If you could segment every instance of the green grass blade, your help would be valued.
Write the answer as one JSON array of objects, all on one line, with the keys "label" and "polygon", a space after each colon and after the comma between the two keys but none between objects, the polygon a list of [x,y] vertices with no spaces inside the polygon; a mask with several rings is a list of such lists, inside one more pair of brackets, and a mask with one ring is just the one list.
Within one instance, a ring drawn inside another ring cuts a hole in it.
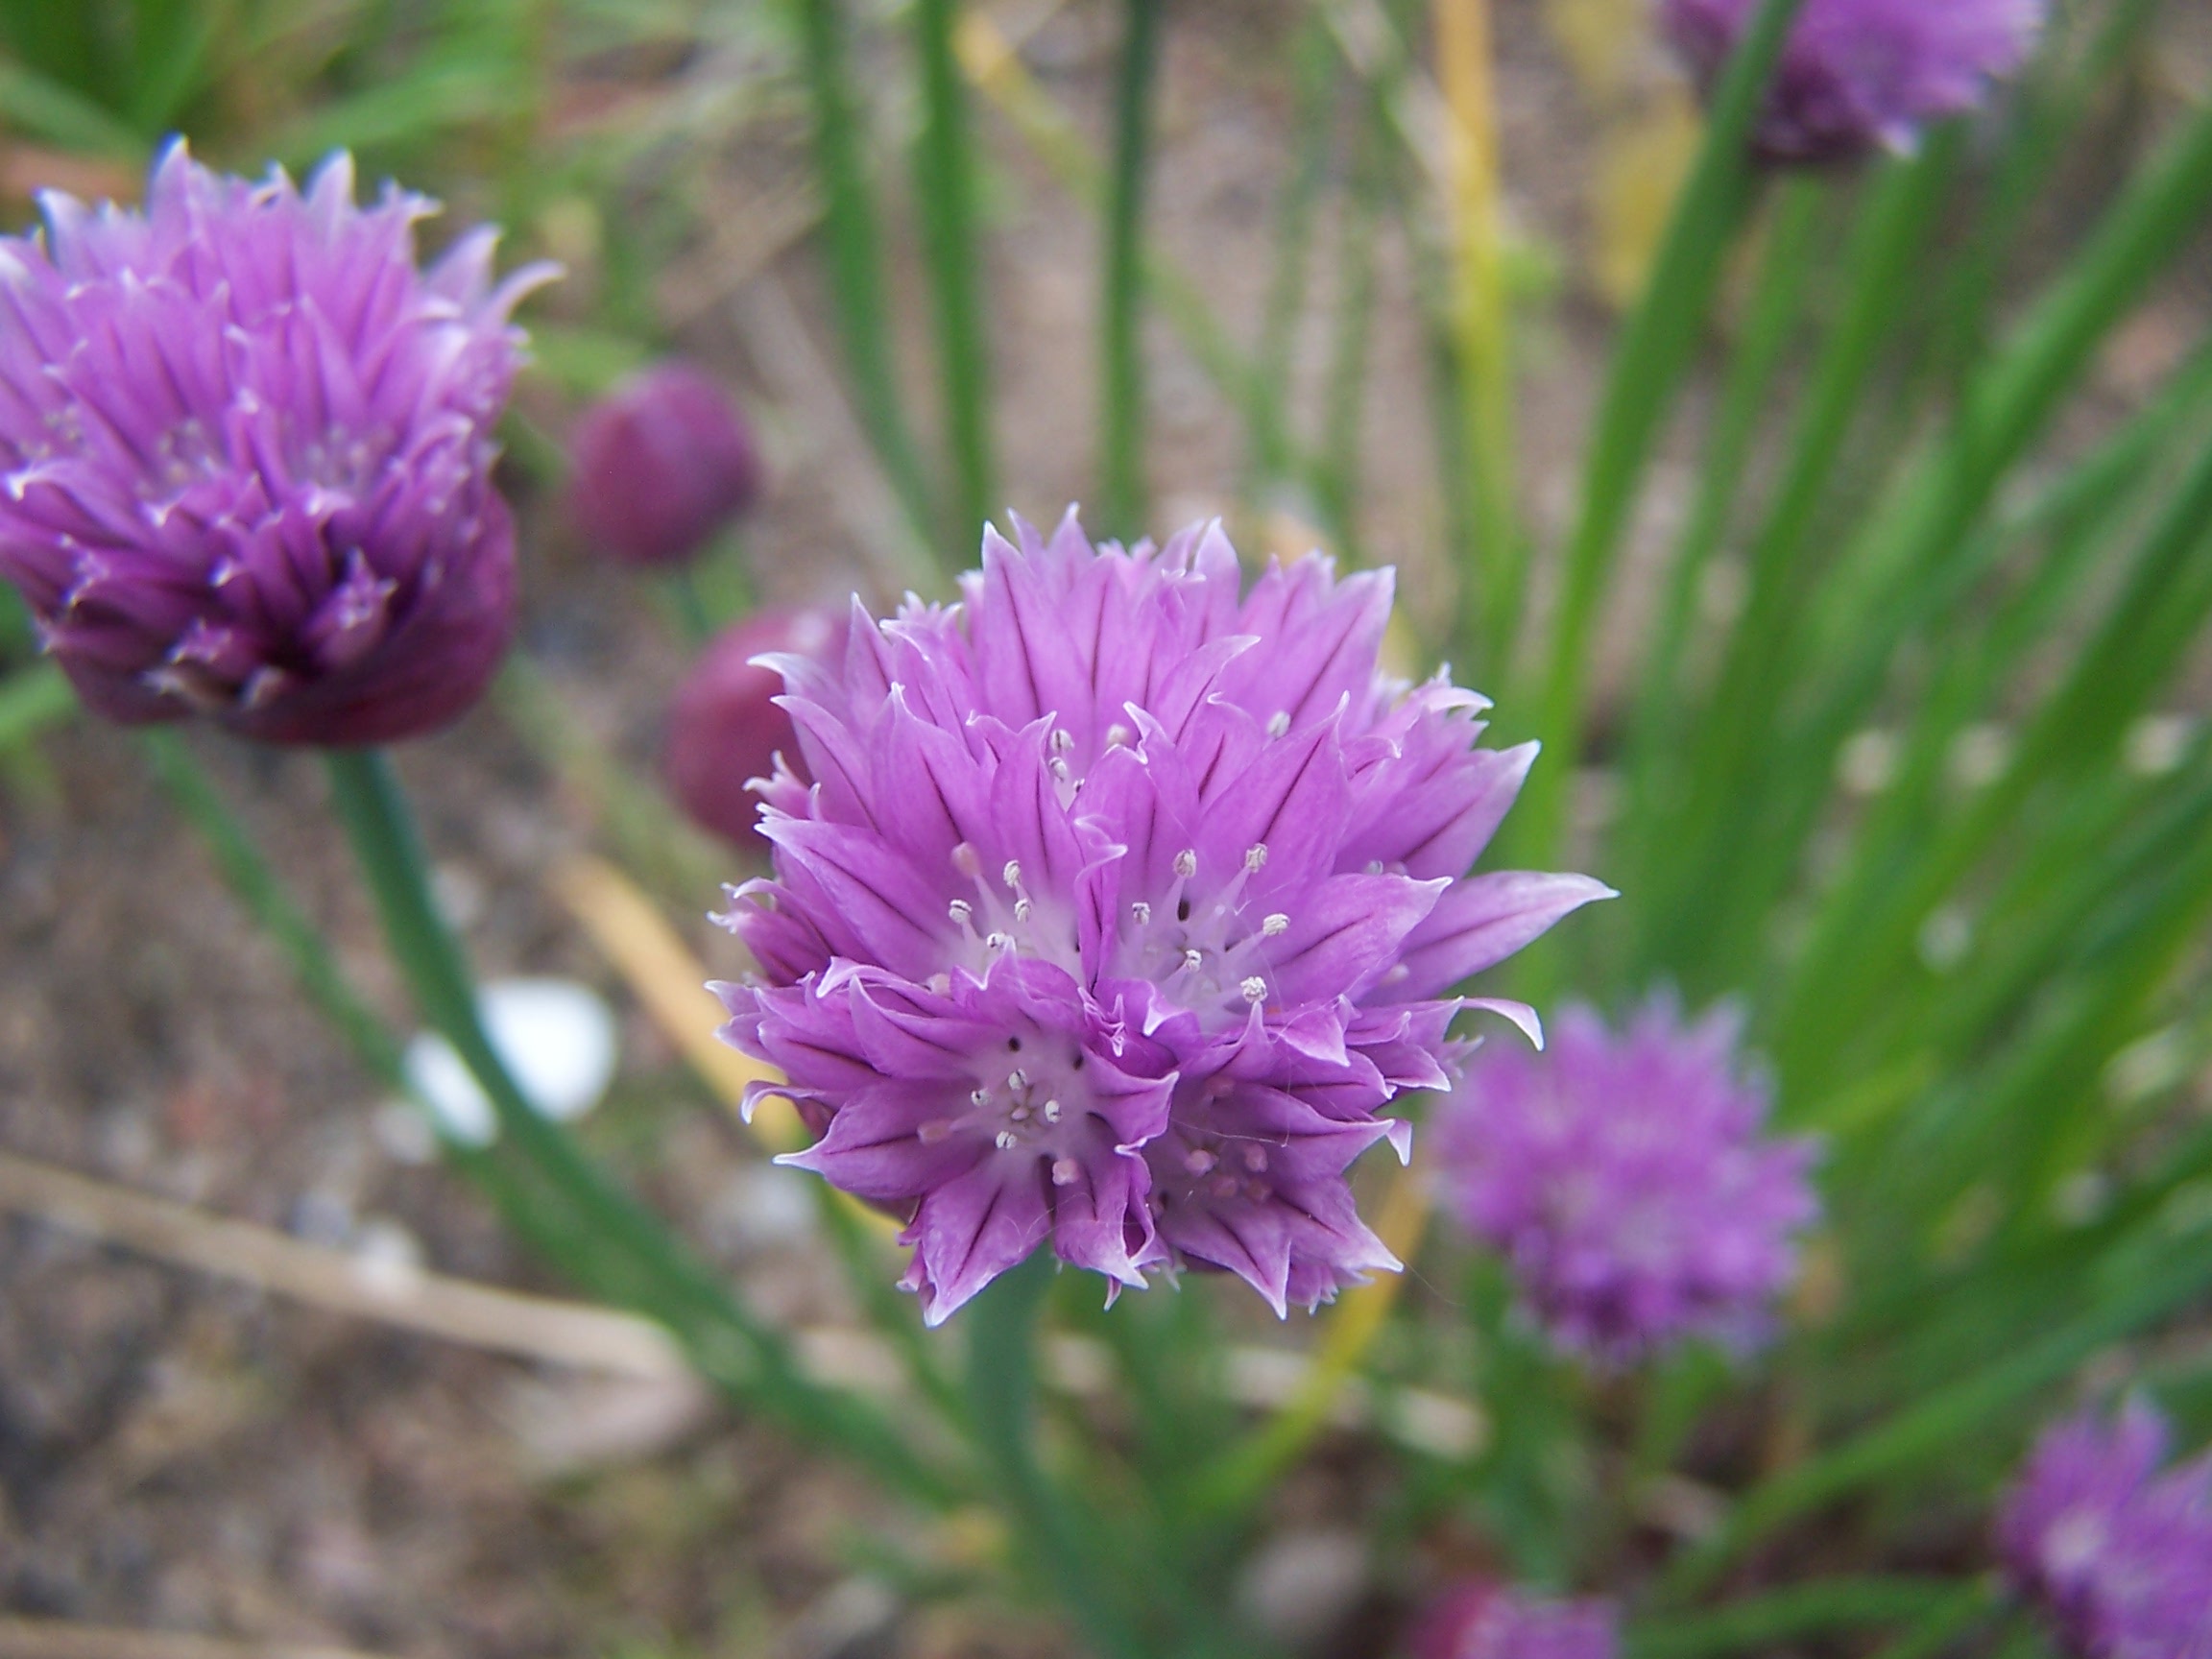
[{"label": "green grass blade", "polygon": [[951,544],[966,553],[993,510],[995,485],[990,413],[989,349],[982,318],[983,244],[976,211],[974,172],[964,87],[952,41],[959,21],[960,0],[918,0],[913,18],[923,84],[924,124],[915,148],[918,218],[932,283],[947,438],[952,460],[950,498]]},{"label": "green grass blade", "polygon": [[1116,100],[1116,144],[1107,210],[1101,298],[1100,529],[1109,536],[1131,540],[1142,532],[1146,506],[1143,447],[1145,410],[1141,328],[1144,301],[1143,206],[1151,143],[1152,109],[1159,51],[1161,0],[1123,0],[1124,32]]}]

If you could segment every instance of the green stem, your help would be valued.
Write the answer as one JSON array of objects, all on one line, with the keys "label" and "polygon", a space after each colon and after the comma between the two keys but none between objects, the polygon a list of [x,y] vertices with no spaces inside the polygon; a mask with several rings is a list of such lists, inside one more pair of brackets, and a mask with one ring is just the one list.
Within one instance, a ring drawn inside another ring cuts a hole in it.
[{"label": "green stem", "polygon": [[991,512],[994,488],[989,411],[989,363],[982,309],[974,176],[964,91],[953,46],[961,0],[919,0],[915,14],[926,119],[914,153],[920,228],[933,285],[947,434],[953,465],[952,532],[955,545],[971,550]]},{"label": "green stem", "polygon": [[1547,750],[1505,828],[1515,862],[1544,867],[1556,855],[1564,832],[1568,791],[1580,747],[1589,639],[1615,553],[1627,525],[1657,433],[1696,347],[1727,252],[1756,195],[1749,137],[1790,25],[1803,0],[1763,0],[1719,85],[1701,153],[1675,208],[1642,299],[1616,347],[1586,469],[1579,519],[1563,556],[1562,584],[1534,702],[1534,726]]},{"label": "green stem", "polygon": [[202,840],[233,895],[288,957],[300,986],[380,1083],[406,1094],[432,1127],[445,1158],[485,1192],[516,1233],[557,1262],[580,1267],[573,1231],[555,1219],[552,1209],[498,1157],[452,1139],[424,1102],[416,1097],[405,1072],[399,1041],[346,980],[323,932],[301,910],[180,733],[155,726],[138,733],[155,776]]},{"label": "green stem", "polygon": [[76,695],[63,672],[50,661],[22,668],[0,683],[0,754],[15,748],[48,728],[71,716],[79,707]]},{"label": "green stem", "polygon": [[1107,216],[1102,308],[1100,530],[1110,536],[1129,538],[1142,532],[1146,498],[1143,457],[1144,392],[1141,329],[1144,285],[1142,216],[1157,62],[1161,0],[1124,0],[1126,23],[1117,99],[1117,137]]},{"label": "green stem", "polygon": [[1840,1630],[1912,1622],[1915,1630],[1938,1617],[1950,1621],[1946,1628],[1957,1628],[1961,1605],[1979,1609],[1987,1595],[1982,1585],[1960,1586],[1955,1580],[1877,1576],[1840,1578],[1790,1586],[1700,1614],[1641,1623],[1630,1630],[1625,1645],[1627,1659],[1695,1659],[1770,1647]]},{"label": "green stem", "polygon": [[848,75],[844,0],[791,0],[799,19],[805,71],[812,106],[815,161],[822,187],[830,295],[846,350],[859,419],[926,546],[939,546],[931,496],[901,406],[886,322],[889,317],[877,215],[866,173],[864,131]]},{"label": "green stem", "polygon": [[1998,1362],[1984,1371],[1922,1396],[1915,1405],[1855,1438],[1768,1479],[1746,1496],[1714,1534],[1676,1558],[1659,1583],[1662,1598],[1676,1603],[1694,1597],[1712,1584],[1730,1562],[1780,1525],[1857,1489],[1948,1451],[1963,1436],[2056,1381],[2106,1344],[2128,1337],[2200,1294],[2212,1280],[2212,1259],[2200,1253],[2178,1255],[2160,1269],[2108,1297],[2073,1324]]},{"label": "green stem", "polygon": [[1000,1277],[965,1312],[971,1328],[968,1383],[971,1427],[1017,1527],[1018,1547],[1034,1552],[1057,1595],[1070,1612],[1084,1644],[1117,1659],[1147,1659],[1151,1651],[1118,1599],[1104,1593],[1101,1553],[1092,1546],[1071,1503],[1038,1463],[1035,1448],[1035,1356],[1039,1316],[1055,1264],[1048,1251],[1040,1251],[1024,1263]]},{"label": "green stem", "polygon": [[668,1326],[705,1376],[743,1402],[770,1409],[799,1430],[847,1452],[915,1498],[950,1502],[950,1489],[872,1410],[805,1379],[785,1340],[750,1312],[649,1214],[584,1155],[567,1135],[533,1109],[483,1031],[469,972],[428,890],[423,854],[401,792],[385,757],[376,750],[335,750],[326,755],[335,805],[377,905],[390,947],[426,1020],[449,1041],[492,1101],[503,1136],[540,1182],[566,1207],[590,1246],[590,1287]]}]

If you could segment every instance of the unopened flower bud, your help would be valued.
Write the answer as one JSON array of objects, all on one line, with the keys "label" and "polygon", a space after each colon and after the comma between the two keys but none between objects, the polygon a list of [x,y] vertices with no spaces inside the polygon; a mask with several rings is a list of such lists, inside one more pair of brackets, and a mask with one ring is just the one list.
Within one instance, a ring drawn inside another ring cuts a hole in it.
[{"label": "unopened flower bud", "polygon": [[753,845],[758,802],[746,786],[751,779],[770,777],[779,752],[798,777],[805,772],[790,717],[774,700],[784,692],[783,678],[773,668],[756,664],[752,659],[780,652],[821,659],[838,638],[833,625],[819,612],[775,608],[757,613],[727,628],[709,643],[677,690],[671,705],[663,754],[663,771],[670,792],[685,813],[702,827],[742,845]]},{"label": "unopened flower bud", "polygon": [[758,451],[741,412],[719,384],[693,366],[671,360],[637,373],[583,413],[571,440],[570,509],[580,532],[592,546],[630,565],[678,565],[699,555],[718,532],[750,508],[762,492],[763,470]]}]

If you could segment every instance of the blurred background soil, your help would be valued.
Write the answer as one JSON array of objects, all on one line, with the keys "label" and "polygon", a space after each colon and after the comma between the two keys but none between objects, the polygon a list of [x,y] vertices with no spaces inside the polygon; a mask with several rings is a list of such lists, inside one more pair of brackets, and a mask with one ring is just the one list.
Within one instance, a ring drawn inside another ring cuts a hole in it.
[{"label": "blurred background soil", "polygon": [[[901,1594],[872,1566],[870,1533],[896,1519],[863,1482],[672,1384],[614,1383],[326,1315],[14,1217],[0,1219],[0,1611],[117,1626],[324,1643],[403,1656],[1027,1655],[1064,1650],[1035,1615],[971,1597]],[[0,794],[0,1148],[357,1252],[554,1293],[466,1187],[423,1160],[420,1137],[321,1022],[153,782],[130,734],[82,720]],[[731,1131],[544,885],[560,858],[593,845],[591,822],[490,706],[399,759],[423,806],[442,893],[484,973],[564,973],[601,986],[622,1011],[622,1073],[587,1131],[769,1309],[819,1318],[840,1296],[808,1235],[808,1205]],[[727,246],[696,246],[661,285],[685,345],[737,386],[765,430],[777,482],[748,539],[764,595],[834,600],[880,566],[860,503],[878,483],[833,391],[806,364],[833,360],[813,253],[768,211],[805,159],[789,132],[713,160]],[[1610,322],[1591,203],[1603,125],[1668,72],[1639,60],[1595,93],[1529,0],[1498,7],[1503,145],[1513,215],[1530,243],[1556,256],[1558,289],[1527,312],[1524,490],[1540,536],[1559,526]],[[1152,227],[1239,341],[1260,329],[1290,126],[1287,0],[1192,0],[1169,9]],[[994,113],[976,111],[995,198],[990,279],[1001,469],[1015,509],[1048,523],[1093,477],[1094,224]],[[526,530],[524,643],[579,725],[645,772],[683,652],[648,595],[566,538],[558,510],[516,471]],[[1363,554],[1398,565],[1419,608],[1450,603],[1432,476],[1428,354],[1405,236],[1384,218],[1364,450]],[[410,1023],[308,756],[259,750],[190,734],[379,1009]],[[1153,526],[1231,511],[1243,425],[1156,316],[1150,325]],[[1119,9],[1077,0],[1024,41],[1029,69],[1102,149]],[[2102,373],[2113,407],[2137,398],[2202,328],[2203,298],[2183,283],[2128,325]],[[1319,396],[1333,271],[1320,259],[1301,327],[1295,404],[1308,421]],[[578,118],[697,65],[612,62],[565,90]],[[1318,1618],[1341,1652],[1374,1651],[1387,1623],[1336,1617],[1373,1592],[1364,1564]],[[740,969],[704,888],[687,896],[691,941],[719,974]],[[1303,552],[1305,503],[1239,520],[1245,539]],[[899,284],[912,386],[930,371],[912,281]],[[569,413],[549,386],[526,382],[519,405],[555,436]],[[1663,526],[1681,492],[1663,466],[1647,516]],[[1357,1501],[1356,1479],[1291,1505]],[[2074,180],[2087,200],[2100,183],[2094,156]]]}]

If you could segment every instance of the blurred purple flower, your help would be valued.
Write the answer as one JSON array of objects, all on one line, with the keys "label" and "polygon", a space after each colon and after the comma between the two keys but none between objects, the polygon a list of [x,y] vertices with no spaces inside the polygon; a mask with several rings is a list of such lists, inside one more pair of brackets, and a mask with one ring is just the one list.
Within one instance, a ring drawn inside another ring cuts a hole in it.
[{"label": "blurred purple flower", "polygon": [[632,565],[661,566],[684,564],[702,552],[714,535],[757,501],[762,486],[761,459],[742,414],[718,383],[690,364],[670,360],[636,373],[583,413],[571,440],[570,507],[582,533],[594,546]]},{"label": "blurred purple flower", "polygon": [[720,633],[703,651],[673,697],[662,758],[664,776],[675,800],[695,823],[750,850],[765,850],[757,834],[758,799],[748,783],[770,777],[780,754],[795,768],[803,766],[791,719],[781,705],[782,676],[753,659],[781,652],[820,659],[843,641],[843,628],[819,612],[781,608],[757,612]]},{"label": "blurred purple flower", "polygon": [[2091,1410],[2046,1430],[2000,1510],[1997,1538],[2008,1575],[2021,1592],[2038,1600],[2055,1619],[2071,1649],[2084,1659],[2212,1659],[2212,1454],[2158,1475],[2170,1440],[2166,1425],[2153,1407],[2132,1399],[2110,1424]]},{"label": "blurred purple flower", "polygon": [[[1761,158],[1777,163],[1819,163],[1852,159],[1878,148],[1908,149],[1926,123],[1979,107],[1991,82],[2015,71],[2032,49],[2045,12],[2044,0],[1806,0],[1793,22],[1753,140]],[[1717,84],[1739,38],[1758,10],[1761,0],[1660,0],[1661,25],[1706,89]]]},{"label": "blurred purple flower", "polygon": [[1457,1583],[1431,1601],[1416,1622],[1407,1646],[1411,1659],[1613,1659],[1618,1645],[1612,1605],[1604,1599],[1560,1600],[1537,1599],[1483,1579]]},{"label": "blurred purple flower", "polygon": [[551,269],[537,265],[491,284],[494,231],[472,230],[426,272],[416,268],[413,228],[435,204],[389,186],[374,206],[355,206],[351,158],[334,155],[301,192],[279,170],[258,184],[197,166],[180,140],[156,161],[143,212],[44,195],[45,234],[0,241],[0,573],[22,589],[50,650],[95,710],[129,723],[205,713],[245,735],[278,742],[356,745],[414,735],[453,719],[482,691],[511,635],[515,576],[512,520],[491,482],[494,431],[521,349],[508,313]]},{"label": "blurred purple flower", "polygon": [[1693,1334],[1743,1348],[1763,1336],[1769,1307],[1796,1271],[1792,1235],[1817,1215],[1817,1201],[1808,1179],[1814,1142],[1762,1139],[1767,1091],[1738,1073],[1738,1020],[1723,1008],[1686,1027],[1671,998],[1653,998],[1619,1038],[1588,1008],[1570,1007],[1557,1020],[1551,1050],[1539,1057],[1511,1047],[1487,1048],[1469,1064],[1461,1090],[1441,1105],[1432,1122],[1442,1194],[1471,1233],[1507,1257],[1539,1319],[1560,1346],[1619,1363]]},{"label": "blurred purple flower", "polygon": [[1405,1125],[1378,1114],[1402,1089],[1447,1089],[1462,1046],[1446,1034],[1461,1006],[1492,1007],[1535,1028],[1526,1008],[1446,995],[1608,889],[1578,876],[1466,873],[1512,803],[1535,751],[1477,748],[1482,700],[1439,678],[1415,687],[1381,677],[1376,659],[1393,595],[1387,571],[1336,580],[1319,556],[1269,569],[1244,596],[1236,555],[1216,526],[1183,532],[1162,549],[1093,549],[1071,512],[1048,541],[1022,524],[1019,549],[990,531],[960,607],[907,606],[881,625],[855,611],[841,674],[801,656],[780,661],[812,788],[780,775],[765,797],[777,876],[737,889],[731,920],[765,971],[764,986],[726,986],[727,1040],[785,1071],[787,1093],[827,1133],[792,1162],[909,1217],[910,1286],[935,1323],[1047,1239],[1060,1258],[1135,1286],[1155,1264],[1237,1271],[1280,1312],[1399,1262],[1358,1216],[1342,1171],[1378,1139],[1407,1146]]}]

